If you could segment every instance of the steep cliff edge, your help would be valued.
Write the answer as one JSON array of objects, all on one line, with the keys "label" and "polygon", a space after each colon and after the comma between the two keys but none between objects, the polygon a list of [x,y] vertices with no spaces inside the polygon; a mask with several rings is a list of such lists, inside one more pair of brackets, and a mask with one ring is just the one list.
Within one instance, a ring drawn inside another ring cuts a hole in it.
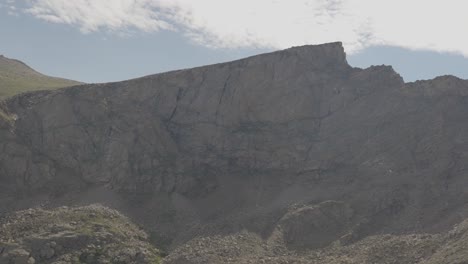
[{"label": "steep cliff edge", "polygon": [[[200,235],[225,235],[247,230],[266,238],[274,235],[279,223],[299,225],[313,233],[331,220],[335,221],[331,231],[323,235],[321,240],[294,238],[302,232],[290,226],[292,240],[304,242],[288,244],[289,249],[321,248],[351,232],[350,243],[370,235],[382,233],[431,232],[446,230],[468,216],[466,177],[468,146],[467,100],[468,82],[449,76],[407,84],[390,66],[374,66],[367,69],[352,68],[347,63],[341,42],[321,45],[298,47],[226,63],[159,74],[117,83],[78,86],[61,90],[27,93],[8,99],[0,107],[0,210],[9,211],[41,204],[49,206],[86,204],[100,202],[122,211],[154,233],[156,243],[171,248]],[[325,201],[334,201],[342,207],[321,213],[314,208]],[[304,221],[313,221],[319,228],[307,226]]]}]

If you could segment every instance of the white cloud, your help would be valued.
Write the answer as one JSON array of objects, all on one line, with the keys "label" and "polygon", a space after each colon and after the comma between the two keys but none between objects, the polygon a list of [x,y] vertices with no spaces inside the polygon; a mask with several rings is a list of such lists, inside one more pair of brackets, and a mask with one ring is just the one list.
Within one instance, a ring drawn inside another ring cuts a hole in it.
[{"label": "white cloud", "polygon": [[156,1],[123,0],[30,0],[30,7],[26,11],[36,17],[50,22],[67,24],[79,27],[80,30],[85,33],[103,30],[108,30],[117,32],[135,29],[146,31],[170,30],[173,26],[169,23],[174,11],[170,7]]},{"label": "white cloud", "polygon": [[150,32],[165,30],[178,31],[197,43],[212,47],[234,48],[241,47],[261,47],[284,48],[296,45],[321,43],[342,40],[348,53],[357,52],[368,46],[383,44],[409,48],[461,53],[468,58],[468,17],[465,13],[468,7],[467,0],[395,0],[391,1],[373,0],[185,0],[28,0],[29,6],[26,11],[40,19],[56,23],[63,23],[78,27],[82,32],[91,32],[103,30],[120,33],[135,30]]}]

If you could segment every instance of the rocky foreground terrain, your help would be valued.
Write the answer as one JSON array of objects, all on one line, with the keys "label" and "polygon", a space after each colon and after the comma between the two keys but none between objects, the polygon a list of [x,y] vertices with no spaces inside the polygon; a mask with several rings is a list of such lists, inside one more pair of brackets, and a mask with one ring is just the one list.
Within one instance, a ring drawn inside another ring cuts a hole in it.
[{"label": "rocky foreground terrain", "polygon": [[[298,47],[226,63],[164,73],[118,83],[83,85],[59,90],[25,93],[3,101],[0,107],[0,213],[9,218],[33,208],[39,213],[60,211],[61,205],[73,208],[98,203],[124,214],[147,233],[152,246],[169,254],[162,262],[172,263],[465,263],[468,259],[465,248],[468,211],[468,121],[468,81],[451,76],[443,76],[430,80],[407,83],[389,66],[375,66],[365,69],[349,67],[341,42]],[[25,250],[37,260],[26,233],[14,248]],[[145,240],[131,236],[138,247],[149,250]]]},{"label": "rocky foreground terrain", "polygon": [[195,239],[175,250],[165,259],[164,263],[250,263],[264,263],[283,264],[292,263],[315,264],[351,264],[374,263],[379,264],[416,263],[421,264],[460,263],[467,263],[468,237],[468,221],[464,221],[453,229],[446,233],[438,234],[374,235],[351,244],[346,235],[325,248],[307,251],[292,251],[286,248],[282,232],[265,241],[257,235],[247,232],[241,232],[234,235],[226,236],[203,237]]},{"label": "rocky foreground terrain", "polygon": [[61,207],[53,210],[33,209],[16,212],[0,220],[0,263],[26,264],[43,263],[65,264],[70,263],[142,263],[155,264],[160,263],[160,252],[149,243],[148,236],[125,217],[116,211],[97,205],[73,208]]}]

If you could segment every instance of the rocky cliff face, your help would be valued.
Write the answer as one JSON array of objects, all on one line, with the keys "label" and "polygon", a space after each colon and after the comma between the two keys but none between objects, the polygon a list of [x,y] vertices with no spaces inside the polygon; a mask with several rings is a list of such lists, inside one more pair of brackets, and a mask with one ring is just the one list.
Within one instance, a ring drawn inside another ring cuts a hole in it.
[{"label": "rocky cliff face", "polygon": [[[349,67],[340,42],[315,46],[303,46],[226,63],[165,73],[117,83],[76,86],[62,90],[28,93],[6,100],[0,107],[0,209],[7,211],[37,205],[75,205],[99,202],[121,210],[156,234],[156,243],[172,248],[200,235],[224,235],[246,230],[267,238],[275,235],[280,227],[287,248],[293,250],[322,248],[345,236],[349,244],[371,234],[443,231],[468,216],[466,180],[468,155],[468,82],[451,76],[405,84],[400,76],[389,66],[374,66],[367,69]],[[302,237],[303,230],[318,236]]]}]

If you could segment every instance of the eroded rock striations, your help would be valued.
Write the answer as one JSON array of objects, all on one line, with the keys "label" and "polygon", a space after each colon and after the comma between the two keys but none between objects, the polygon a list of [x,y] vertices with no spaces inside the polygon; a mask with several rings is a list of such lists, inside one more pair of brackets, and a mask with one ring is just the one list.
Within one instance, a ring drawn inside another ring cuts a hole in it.
[{"label": "eroded rock striations", "polygon": [[260,239],[280,239],[285,249],[300,252],[324,248],[338,241],[349,246],[371,235],[390,233],[396,234],[447,231],[468,216],[466,180],[468,155],[468,81],[445,75],[434,80],[406,83],[390,66],[374,66],[363,70],[348,66],[341,42],[321,45],[298,47],[226,63],[159,74],[123,82],[77,86],[62,90],[26,93],[7,100],[0,105],[0,210],[9,211],[35,206],[81,205],[98,202],[120,210],[145,227],[152,235],[155,244],[171,250],[198,236],[222,236],[245,232],[258,235]]}]

